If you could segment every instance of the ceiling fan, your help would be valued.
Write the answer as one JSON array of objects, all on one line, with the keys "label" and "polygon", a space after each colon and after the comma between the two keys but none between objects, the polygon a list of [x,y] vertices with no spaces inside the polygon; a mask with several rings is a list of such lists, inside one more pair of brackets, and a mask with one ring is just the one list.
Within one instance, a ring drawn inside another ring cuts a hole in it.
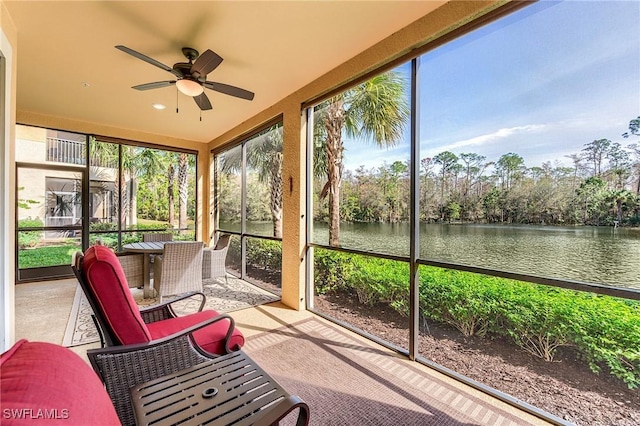
[{"label": "ceiling fan", "polygon": [[195,48],[183,47],[182,52],[189,62],[179,62],[170,67],[154,59],[122,45],[117,45],[116,48],[148,63],[171,73],[176,76],[176,80],[161,81],[142,84],[131,87],[137,90],[148,90],[170,86],[175,84],[179,91],[188,96],[193,97],[200,110],[208,110],[212,109],[211,103],[204,92],[204,88],[247,100],[253,100],[254,93],[234,86],[206,80],[207,75],[219,66],[224,59],[208,48],[201,56]]}]

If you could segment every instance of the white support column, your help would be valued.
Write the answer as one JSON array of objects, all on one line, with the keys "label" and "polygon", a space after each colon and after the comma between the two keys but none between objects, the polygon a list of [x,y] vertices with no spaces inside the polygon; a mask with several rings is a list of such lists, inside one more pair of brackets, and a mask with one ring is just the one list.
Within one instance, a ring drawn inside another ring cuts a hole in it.
[{"label": "white support column", "polygon": [[[14,74],[13,50],[4,28],[0,26],[0,97],[0,161],[2,165],[0,175],[0,246],[0,282],[2,287],[0,293],[0,352],[7,350],[15,341],[15,250],[15,226],[14,222],[15,214],[14,186],[15,178],[14,144],[13,139],[15,132],[15,111]],[[7,11],[0,2],[1,11],[0,16]],[[3,26],[6,22],[3,18],[2,22]]]}]

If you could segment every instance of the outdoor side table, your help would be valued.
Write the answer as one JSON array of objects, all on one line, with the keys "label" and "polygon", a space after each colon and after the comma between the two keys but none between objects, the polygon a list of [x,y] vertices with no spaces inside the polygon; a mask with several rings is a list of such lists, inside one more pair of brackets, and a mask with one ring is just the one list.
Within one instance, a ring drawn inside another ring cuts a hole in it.
[{"label": "outdoor side table", "polygon": [[275,424],[293,410],[299,408],[298,418],[296,425],[300,426],[308,424],[309,412],[307,404],[296,396],[291,396],[272,378],[242,351],[237,351],[220,357],[131,388],[131,396],[137,425],[197,425],[201,424],[218,425],[264,425]]}]

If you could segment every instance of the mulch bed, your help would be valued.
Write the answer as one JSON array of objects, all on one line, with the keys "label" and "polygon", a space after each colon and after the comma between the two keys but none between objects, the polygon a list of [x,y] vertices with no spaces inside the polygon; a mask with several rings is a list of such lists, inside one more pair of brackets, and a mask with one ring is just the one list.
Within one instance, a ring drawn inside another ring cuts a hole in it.
[{"label": "mulch bed", "polygon": [[[577,425],[640,426],[640,391],[628,389],[626,385],[604,371],[599,374],[592,373],[584,363],[579,361],[571,349],[563,348],[552,363],[538,359],[506,340],[474,337],[465,337],[455,329],[446,325],[430,322],[421,324],[419,355],[519,399]],[[386,305],[367,306],[360,303],[354,294],[337,294],[316,296],[314,302],[316,310],[401,347],[408,347],[408,320]]]}]

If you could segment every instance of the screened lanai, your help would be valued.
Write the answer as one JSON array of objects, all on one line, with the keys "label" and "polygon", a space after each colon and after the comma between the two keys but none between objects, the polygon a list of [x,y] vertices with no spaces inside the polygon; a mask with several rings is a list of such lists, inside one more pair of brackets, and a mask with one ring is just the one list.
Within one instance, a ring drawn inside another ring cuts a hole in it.
[{"label": "screened lanai", "polygon": [[[85,139],[191,156],[188,225],[173,228],[186,238],[211,242],[222,232],[233,235],[229,268],[237,276],[278,288],[283,306],[296,311],[309,312],[367,337],[420,366],[426,366],[550,423],[632,424],[638,420],[638,367],[637,353],[640,286],[636,278],[640,260],[638,138],[638,36],[633,24],[640,13],[634,2],[397,2],[396,27],[380,25],[385,34],[348,46],[340,59],[332,57],[346,41],[333,38],[314,55],[337,61],[324,68],[308,66],[290,52],[291,66],[308,70],[307,80],[296,80],[292,70],[290,89],[262,103],[259,77],[248,78],[236,61],[237,82],[227,73],[219,78],[256,91],[255,101],[202,112],[180,97],[177,103],[182,124],[172,128],[176,91],[169,89],[171,118],[147,121],[146,111],[138,129],[132,123],[88,123],[79,116],[33,108],[17,86],[15,141],[21,126],[82,135]],[[100,232],[121,241],[130,231],[116,177],[103,180],[87,176],[88,221],[74,244],[86,247]],[[70,196],[60,176],[49,182],[54,218]],[[18,29],[32,10],[13,2],[4,2]],[[135,201],[158,208],[167,198],[146,196]],[[368,12],[384,23],[385,6],[371,3]],[[322,34],[295,26],[295,38],[318,37]],[[12,192],[18,210],[23,186],[19,181]],[[317,25],[308,14],[295,1],[288,6]],[[344,16],[356,16],[355,3],[346,2]],[[167,53],[150,49],[144,51],[169,63]],[[16,245],[21,233],[36,229],[9,229]],[[219,51],[225,58],[219,72],[232,61],[232,52]],[[147,81],[146,76],[123,86],[138,96],[129,86]],[[116,224],[116,229],[99,229],[104,221]],[[21,168],[16,141],[15,171]],[[140,37],[141,52],[148,34]]]}]

